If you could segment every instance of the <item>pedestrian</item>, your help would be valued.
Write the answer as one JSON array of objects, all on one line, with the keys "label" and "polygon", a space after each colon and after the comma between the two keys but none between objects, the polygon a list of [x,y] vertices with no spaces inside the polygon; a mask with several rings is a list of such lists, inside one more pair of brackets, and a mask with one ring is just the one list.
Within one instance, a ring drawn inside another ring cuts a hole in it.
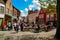
[{"label": "pedestrian", "polygon": [[42,31],[47,31],[47,26],[44,24],[43,23],[41,27]]},{"label": "pedestrian", "polygon": [[17,23],[15,21],[14,23],[13,27],[14,25],[14,29],[16,32],[16,27]]},{"label": "pedestrian", "polygon": [[16,31],[18,34],[19,28],[19,23],[17,21],[16,26]]},{"label": "pedestrian", "polygon": [[2,26],[2,30],[5,31],[7,26],[7,22],[5,22],[7,21],[3,22]]},{"label": "pedestrian", "polygon": [[35,24],[36,28],[35,29],[35,33],[39,33],[40,28],[39,24]]},{"label": "pedestrian", "polygon": [[10,20],[8,23],[8,29],[9,31],[12,30],[12,24]]},{"label": "pedestrian", "polygon": [[36,28],[37,32],[39,32],[40,28],[39,24],[37,24],[37,30]]},{"label": "pedestrian", "polygon": [[23,25],[24,27],[23,23],[23,21],[20,26],[21,26],[21,31],[23,31]]}]

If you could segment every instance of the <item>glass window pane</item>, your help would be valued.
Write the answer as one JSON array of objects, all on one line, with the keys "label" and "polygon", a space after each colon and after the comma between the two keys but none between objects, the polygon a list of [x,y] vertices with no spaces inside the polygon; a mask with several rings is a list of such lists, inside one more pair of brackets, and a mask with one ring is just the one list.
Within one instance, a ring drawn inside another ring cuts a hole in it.
[{"label": "glass window pane", "polygon": [[4,13],[4,7],[2,6],[0,6],[0,13]]}]

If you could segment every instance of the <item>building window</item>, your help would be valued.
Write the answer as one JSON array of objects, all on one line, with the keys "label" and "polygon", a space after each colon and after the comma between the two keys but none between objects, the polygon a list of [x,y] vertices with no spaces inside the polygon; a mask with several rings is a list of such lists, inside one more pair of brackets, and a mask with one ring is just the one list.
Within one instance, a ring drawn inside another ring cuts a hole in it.
[{"label": "building window", "polygon": [[49,18],[49,14],[48,13],[46,17],[46,21],[47,23],[50,19]]},{"label": "building window", "polygon": [[44,18],[44,14],[40,14],[39,18],[40,16],[40,18]]},{"label": "building window", "polygon": [[6,12],[6,14],[9,14],[9,9],[7,7]]},{"label": "building window", "polygon": [[4,7],[2,6],[0,6],[0,13],[4,13]]},{"label": "building window", "polygon": [[51,14],[50,16],[50,20],[54,20],[54,14]]},{"label": "building window", "polygon": [[12,14],[12,10],[10,10],[10,14]]},{"label": "building window", "polygon": [[44,23],[44,14],[40,14],[39,19],[40,17],[39,23],[42,24]]}]

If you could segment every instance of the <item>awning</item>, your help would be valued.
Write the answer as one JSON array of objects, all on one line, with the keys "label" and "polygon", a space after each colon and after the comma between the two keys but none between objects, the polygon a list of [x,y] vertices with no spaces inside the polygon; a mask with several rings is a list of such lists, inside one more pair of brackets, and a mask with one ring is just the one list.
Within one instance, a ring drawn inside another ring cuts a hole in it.
[{"label": "awning", "polygon": [[18,17],[13,16],[10,14],[5,14],[11,17],[12,18],[16,19]]},{"label": "awning", "polygon": [[12,15],[10,14],[5,14],[6,16],[10,16],[12,19]]},{"label": "awning", "polygon": [[18,17],[12,16],[12,18],[16,19]]}]

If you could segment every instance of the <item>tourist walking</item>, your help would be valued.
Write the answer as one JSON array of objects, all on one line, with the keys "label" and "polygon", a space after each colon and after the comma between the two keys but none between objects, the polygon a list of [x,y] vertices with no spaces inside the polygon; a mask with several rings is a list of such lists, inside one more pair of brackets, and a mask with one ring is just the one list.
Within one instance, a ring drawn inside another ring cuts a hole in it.
[{"label": "tourist walking", "polygon": [[21,31],[23,31],[23,25],[24,27],[23,23],[23,21],[20,26],[21,26]]},{"label": "tourist walking", "polygon": [[9,31],[12,30],[12,25],[11,21],[9,21],[7,27],[8,25],[8,29]]},{"label": "tourist walking", "polygon": [[2,27],[2,31],[5,31],[7,26],[7,22],[5,22],[7,21],[3,22]]}]

